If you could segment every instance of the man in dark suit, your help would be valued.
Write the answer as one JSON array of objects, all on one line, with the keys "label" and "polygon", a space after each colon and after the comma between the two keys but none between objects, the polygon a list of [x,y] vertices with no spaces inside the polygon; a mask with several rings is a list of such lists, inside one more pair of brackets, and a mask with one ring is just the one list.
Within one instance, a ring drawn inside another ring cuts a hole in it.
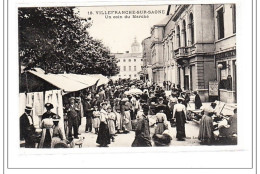
[{"label": "man in dark suit", "polygon": [[74,138],[78,139],[79,138],[78,135],[78,115],[79,109],[77,105],[76,103],[75,105],[75,98],[73,97],[72,96],[69,100],[70,104],[68,105],[66,109],[68,118],[68,130],[69,128],[68,137],[71,138],[72,136],[72,129],[73,127],[74,137]]},{"label": "man in dark suit", "polygon": [[92,130],[92,124],[93,110],[95,109],[93,109],[91,104],[90,101],[92,99],[86,96],[84,101],[83,103],[84,117],[86,117],[86,125],[85,132],[91,132]]},{"label": "man in dark suit", "polygon": [[33,119],[31,115],[30,115],[32,110],[32,106],[28,105],[27,105],[25,109],[25,113],[20,117],[20,139],[24,139],[25,141],[25,148],[35,148],[35,142],[33,138],[35,133],[35,128],[33,124]]}]

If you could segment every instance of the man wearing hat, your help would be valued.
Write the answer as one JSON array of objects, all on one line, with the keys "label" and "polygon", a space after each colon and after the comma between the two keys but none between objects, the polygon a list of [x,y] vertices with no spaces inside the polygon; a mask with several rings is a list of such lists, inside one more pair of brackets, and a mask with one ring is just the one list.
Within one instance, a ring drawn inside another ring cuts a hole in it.
[{"label": "man wearing hat", "polygon": [[33,138],[33,136],[35,133],[35,128],[33,124],[33,119],[31,115],[30,115],[32,110],[32,106],[30,105],[26,105],[25,112],[20,118],[20,139],[25,139],[25,148],[35,148],[35,142]]},{"label": "man wearing hat", "polygon": [[69,105],[66,109],[67,109],[68,123],[68,130],[69,128],[68,137],[71,138],[72,136],[72,129],[73,127],[74,137],[74,138],[78,138],[78,112],[79,110],[76,104],[75,103],[75,98],[73,97],[72,96],[69,100],[70,104]]},{"label": "man wearing hat", "polygon": [[85,95],[85,99],[83,103],[84,117],[86,117],[86,123],[85,132],[91,132],[92,130],[92,120],[94,108],[93,110],[92,106],[90,102],[91,100],[91,98],[90,98],[86,96]]}]

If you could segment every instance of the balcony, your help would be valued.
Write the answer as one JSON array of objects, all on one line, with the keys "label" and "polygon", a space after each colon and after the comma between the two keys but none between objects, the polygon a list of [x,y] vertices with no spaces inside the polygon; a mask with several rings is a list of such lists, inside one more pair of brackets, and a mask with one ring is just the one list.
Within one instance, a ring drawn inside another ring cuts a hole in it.
[{"label": "balcony", "polygon": [[173,51],[173,58],[178,59],[176,60],[181,59],[187,58],[195,53],[195,47],[181,47]]}]

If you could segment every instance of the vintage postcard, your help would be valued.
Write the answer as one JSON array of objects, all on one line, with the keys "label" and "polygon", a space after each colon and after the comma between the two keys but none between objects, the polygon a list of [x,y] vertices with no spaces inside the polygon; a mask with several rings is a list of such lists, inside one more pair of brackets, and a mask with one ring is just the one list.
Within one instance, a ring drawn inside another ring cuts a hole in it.
[{"label": "vintage postcard", "polygon": [[[63,164],[54,164],[47,160],[42,166],[65,168],[73,166],[77,168],[99,168],[96,160],[106,161],[101,168],[108,168],[118,166],[110,161],[114,155],[113,159],[127,158],[132,159],[133,167],[158,167],[155,159],[169,159],[159,166],[168,168],[202,167],[217,168],[215,164],[204,160],[211,156],[217,159],[221,168],[248,167],[252,161],[241,163],[236,160],[231,164],[232,159],[238,159],[239,152],[249,159],[252,152],[253,115],[250,89],[252,84],[250,71],[243,71],[241,67],[251,68],[253,59],[247,56],[245,50],[251,50],[250,44],[244,45],[244,35],[246,22],[238,23],[244,20],[245,8],[250,9],[240,1],[206,3],[198,2],[184,2],[167,1],[163,3],[147,1],[138,3],[82,3],[20,3],[11,3],[9,13],[13,15],[13,22],[9,34],[11,39],[9,43],[13,43],[13,47],[9,46],[9,60],[13,57],[16,70],[10,76],[18,79],[9,83],[10,89],[17,92],[8,95],[17,101],[9,104],[8,133],[13,136],[8,141],[9,155],[21,160],[10,160],[10,165],[22,167],[25,156],[33,156],[30,160],[33,168],[42,168],[37,161],[57,155],[63,159]],[[69,163],[69,158],[76,159],[88,154],[90,158],[74,164]],[[140,158],[136,159],[138,152],[148,160],[143,166]],[[193,159],[189,164],[183,163],[180,156]],[[247,92],[243,92],[243,84],[249,85]],[[122,167],[130,167],[126,163],[118,161]],[[171,156],[175,156],[175,165],[171,164]],[[12,120],[16,126],[12,127]],[[84,166],[83,161],[89,164]],[[199,161],[195,156],[200,156]]]}]

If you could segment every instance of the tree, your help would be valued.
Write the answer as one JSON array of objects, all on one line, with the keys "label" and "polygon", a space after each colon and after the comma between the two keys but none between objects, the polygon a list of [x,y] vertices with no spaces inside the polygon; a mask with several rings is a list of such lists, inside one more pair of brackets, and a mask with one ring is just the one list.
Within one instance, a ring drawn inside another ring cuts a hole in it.
[{"label": "tree", "polygon": [[108,76],[115,75],[120,71],[116,64],[116,59],[110,55],[109,49],[103,45],[102,41],[97,40],[90,36],[87,30],[91,25],[91,18],[85,19],[79,17],[77,10],[77,8],[71,7],[53,7],[51,8],[19,8],[18,12],[19,22],[19,59],[21,65],[25,65],[27,70],[35,67],[39,67],[45,70],[46,73],[65,73],[63,72],[81,74],[102,74]]}]

